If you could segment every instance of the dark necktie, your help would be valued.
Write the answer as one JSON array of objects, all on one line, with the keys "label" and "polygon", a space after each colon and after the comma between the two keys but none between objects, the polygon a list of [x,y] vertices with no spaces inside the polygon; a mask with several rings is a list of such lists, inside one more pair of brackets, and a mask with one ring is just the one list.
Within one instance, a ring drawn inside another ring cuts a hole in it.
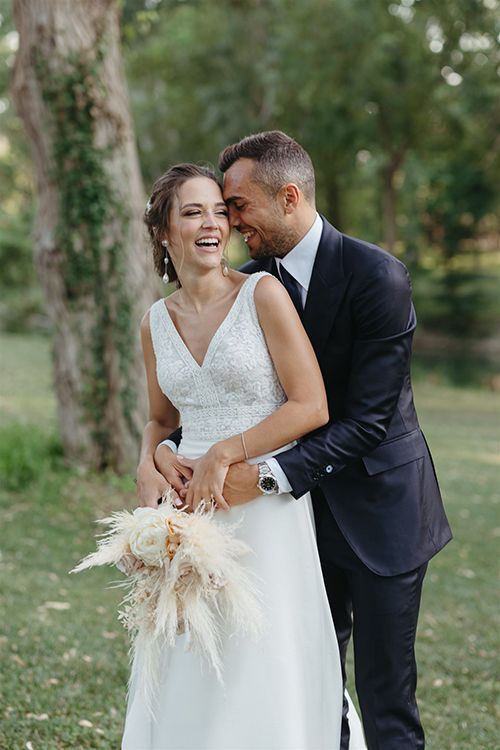
[{"label": "dark necktie", "polygon": [[302,316],[303,308],[301,290],[301,286],[297,280],[286,270],[282,264],[280,264],[279,272],[283,283],[289,294],[295,307],[300,316]]}]

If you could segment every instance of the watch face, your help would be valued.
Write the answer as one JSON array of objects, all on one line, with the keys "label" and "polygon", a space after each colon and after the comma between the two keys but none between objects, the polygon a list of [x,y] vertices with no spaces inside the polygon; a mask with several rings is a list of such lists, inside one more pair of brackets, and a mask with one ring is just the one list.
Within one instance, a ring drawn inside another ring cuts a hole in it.
[{"label": "watch face", "polygon": [[276,479],[270,476],[264,476],[259,480],[260,487],[263,492],[272,492],[276,490],[277,484]]}]

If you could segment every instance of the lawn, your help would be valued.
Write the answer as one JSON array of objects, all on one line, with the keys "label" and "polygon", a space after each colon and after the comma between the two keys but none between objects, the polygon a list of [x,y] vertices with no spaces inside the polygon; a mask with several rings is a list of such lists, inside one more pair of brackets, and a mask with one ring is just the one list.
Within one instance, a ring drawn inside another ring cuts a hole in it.
[{"label": "lawn", "polygon": [[[105,586],[116,577],[111,571],[97,570],[72,577],[67,573],[77,560],[93,548],[94,520],[114,508],[132,504],[133,488],[132,478],[99,477],[65,469],[55,437],[54,400],[50,390],[50,361],[47,341],[38,337],[1,335],[0,340],[0,470],[3,474],[0,495],[0,611],[0,655],[2,679],[0,685],[0,750],[118,749],[124,713],[127,672],[127,639],[114,614],[121,594]],[[498,750],[495,709],[495,664],[499,622],[495,618],[495,583],[500,531],[499,449],[500,395],[482,391],[459,389],[420,380],[416,387],[416,398],[423,428],[432,446],[455,539],[430,565],[425,586],[418,643],[420,708],[427,734],[427,750]]]}]

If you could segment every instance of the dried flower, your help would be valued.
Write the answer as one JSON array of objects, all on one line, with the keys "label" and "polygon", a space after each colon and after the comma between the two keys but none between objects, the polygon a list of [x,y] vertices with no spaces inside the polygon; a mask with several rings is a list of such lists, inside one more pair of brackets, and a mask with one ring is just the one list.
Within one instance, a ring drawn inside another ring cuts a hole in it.
[{"label": "dried flower", "polygon": [[166,646],[174,646],[177,634],[187,631],[191,647],[197,649],[208,661],[222,681],[222,665],[219,650],[222,633],[227,629],[257,636],[262,626],[262,616],[257,589],[251,576],[239,560],[252,550],[235,536],[236,526],[217,523],[213,509],[200,508],[191,515],[176,508],[170,490],[158,509],[138,508],[132,513],[123,509],[98,522],[109,528],[97,542],[98,549],[82,560],[71,572],[77,572],[99,565],[114,564],[129,577],[122,583],[129,589],[120,606],[118,618],[131,634],[134,655],[139,644],[147,651],[144,661],[151,668],[140,675],[142,691],[151,710],[157,692],[159,650]]}]

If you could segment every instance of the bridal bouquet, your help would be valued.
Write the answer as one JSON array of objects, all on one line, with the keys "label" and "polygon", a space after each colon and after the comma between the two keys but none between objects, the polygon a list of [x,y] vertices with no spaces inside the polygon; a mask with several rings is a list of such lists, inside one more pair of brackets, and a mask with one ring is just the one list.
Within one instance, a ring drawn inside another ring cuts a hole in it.
[{"label": "bridal bouquet", "polygon": [[108,528],[97,542],[97,550],[86,557],[70,572],[75,573],[96,566],[113,564],[128,577],[118,584],[129,589],[122,602],[118,617],[131,635],[131,653],[133,658],[140,651],[142,663],[139,677],[150,705],[157,688],[157,669],[162,646],[174,646],[176,635],[186,632],[189,646],[203,654],[222,681],[222,664],[220,654],[222,633],[239,632],[257,637],[261,629],[262,617],[258,594],[254,582],[240,560],[252,550],[235,536],[236,525],[220,524],[214,518],[214,511],[200,507],[193,513],[187,513],[174,507],[171,493],[167,492],[159,508],[138,508],[131,512],[122,509],[97,522]]}]

